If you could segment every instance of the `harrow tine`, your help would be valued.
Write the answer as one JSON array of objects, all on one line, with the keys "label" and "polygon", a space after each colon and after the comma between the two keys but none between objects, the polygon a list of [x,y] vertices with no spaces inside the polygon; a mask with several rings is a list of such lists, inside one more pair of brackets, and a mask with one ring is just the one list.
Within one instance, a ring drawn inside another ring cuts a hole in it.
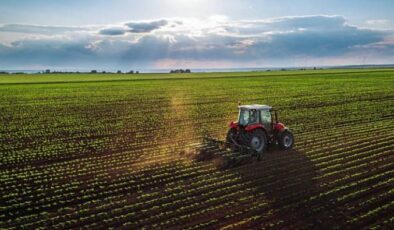
[{"label": "harrow tine", "polygon": [[248,146],[241,145],[237,143],[231,143],[218,139],[209,136],[203,137],[203,147],[198,149],[198,153],[195,158],[198,161],[214,160],[216,165],[218,169],[226,169],[238,166],[246,162],[250,162],[253,157],[258,157],[257,152]]}]

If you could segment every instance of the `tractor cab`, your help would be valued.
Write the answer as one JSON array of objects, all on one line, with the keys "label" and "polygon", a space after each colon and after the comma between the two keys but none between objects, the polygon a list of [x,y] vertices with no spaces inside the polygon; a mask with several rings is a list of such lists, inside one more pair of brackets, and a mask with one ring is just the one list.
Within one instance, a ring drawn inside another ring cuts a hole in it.
[{"label": "tractor cab", "polygon": [[263,125],[264,127],[267,131],[271,131],[273,127],[274,121],[277,123],[277,113],[271,106],[263,105],[241,105],[238,107],[239,111],[238,124],[243,127],[246,127],[250,125],[259,124]]}]

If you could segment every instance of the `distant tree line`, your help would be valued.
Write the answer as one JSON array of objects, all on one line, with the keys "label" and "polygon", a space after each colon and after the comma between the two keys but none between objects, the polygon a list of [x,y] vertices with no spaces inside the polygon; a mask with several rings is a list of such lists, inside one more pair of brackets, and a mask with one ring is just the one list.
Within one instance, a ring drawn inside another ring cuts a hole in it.
[{"label": "distant tree line", "polygon": [[170,73],[191,73],[191,70],[189,69],[174,69],[176,70],[171,70]]},{"label": "distant tree line", "polygon": [[115,71],[117,72],[103,71],[100,72],[96,70],[91,70],[90,73],[93,74],[98,74],[102,73],[103,74],[116,74],[114,73],[119,74],[139,74],[139,71],[137,71],[131,70],[127,72],[122,72],[121,70]]},{"label": "distant tree line", "polygon": [[25,74],[25,72],[14,72],[0,71],[0,74]]},{"label": "distant tree line", "polygon": [[96,70],[91,70],[90,72],[86,72],[74,71],[76,72],[70,71],[52,71],[49,69],[45,69],[47,70],[41,72],[39,73],[48,74],[139,74],[139,71],[137,71],[131,70],[127,72],[122,72],[121,70],[115,71],[117,72],[106,71],[102,71],[100,72]]}]

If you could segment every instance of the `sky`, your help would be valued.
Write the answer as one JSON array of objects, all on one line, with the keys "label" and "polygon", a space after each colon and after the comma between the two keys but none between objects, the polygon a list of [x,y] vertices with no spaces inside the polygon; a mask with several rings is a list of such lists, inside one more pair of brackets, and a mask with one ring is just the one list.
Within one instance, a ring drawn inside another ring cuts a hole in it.
[{"label": "sky", "polygon": [[162,69],[185,68],[256,68],[326,66],[372,64],[394,64],[394,1],[390,0],[265,0],[148,0],[142,1],[124,0],[3,0],[0,3],[0,69],[26,69],[83,70],[96,69],[101,70]]}]

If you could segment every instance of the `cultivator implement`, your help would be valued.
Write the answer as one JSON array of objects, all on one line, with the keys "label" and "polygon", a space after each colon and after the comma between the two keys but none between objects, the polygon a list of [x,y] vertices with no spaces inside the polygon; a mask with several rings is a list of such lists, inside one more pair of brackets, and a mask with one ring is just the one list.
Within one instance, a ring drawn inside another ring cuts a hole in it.
[{"label": "cultivator implement", "polygon": [[219,169],[225,169],[235,167],[243,164],[252,162],[254,158],[260,159],[260,155],[253,149],[248,146],[241,145],[236,143],[231,143],[214,138],[210,137],[204,137],[202,144],[196,147],[196,151],[195,160],[200,161],[204,161],[213,160]]}]

